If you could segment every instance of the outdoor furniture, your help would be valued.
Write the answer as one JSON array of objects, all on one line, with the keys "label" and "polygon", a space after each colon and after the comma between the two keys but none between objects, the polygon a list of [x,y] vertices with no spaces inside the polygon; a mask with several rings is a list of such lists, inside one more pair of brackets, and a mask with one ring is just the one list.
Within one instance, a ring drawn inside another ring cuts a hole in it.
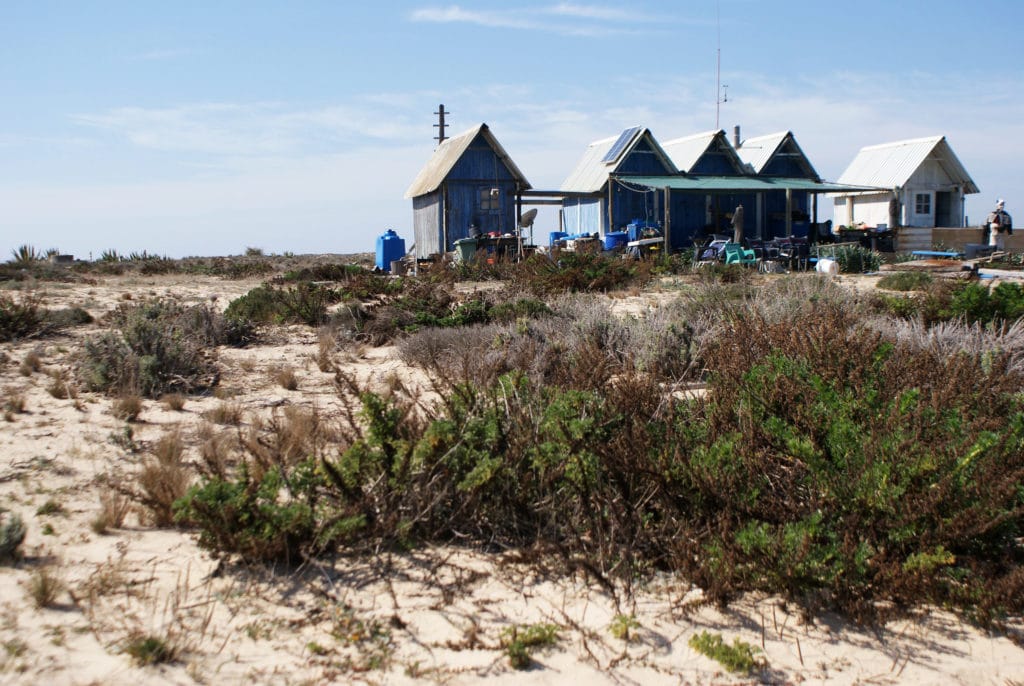
[{"label": "outdoor furniture", "polygon": [[740,243],[726,243],[724,246],[725,264],[731,264],[752,265],[757,263],[757,259],[754,250],[744,249]]}]

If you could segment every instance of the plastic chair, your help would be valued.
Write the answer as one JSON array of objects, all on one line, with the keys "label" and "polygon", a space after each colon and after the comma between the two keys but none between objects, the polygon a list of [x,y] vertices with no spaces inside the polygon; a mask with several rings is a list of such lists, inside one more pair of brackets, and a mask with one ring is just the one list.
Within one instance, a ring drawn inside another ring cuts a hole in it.
[{"label": "plastic chair", "polygon": [[757,258],[753,250],[745,249],[738,243],[726,243],[724,247],[725,259],[725,264],[730,264],[753,265],[757,263]]}]

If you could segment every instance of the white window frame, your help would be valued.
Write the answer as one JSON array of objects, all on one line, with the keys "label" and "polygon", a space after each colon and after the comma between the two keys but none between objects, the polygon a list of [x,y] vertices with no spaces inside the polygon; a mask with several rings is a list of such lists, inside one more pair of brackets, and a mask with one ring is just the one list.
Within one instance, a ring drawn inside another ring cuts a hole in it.
[{"label": "white window frame", "polygon": [[[934,203],[933,194],[929,192],[914,192],[914,212],[916,216],[932,216],[934,207]],[[920,211],[923,203],[925,210],[924,212]],[[924,202],[922,203],[922,198]]]}]

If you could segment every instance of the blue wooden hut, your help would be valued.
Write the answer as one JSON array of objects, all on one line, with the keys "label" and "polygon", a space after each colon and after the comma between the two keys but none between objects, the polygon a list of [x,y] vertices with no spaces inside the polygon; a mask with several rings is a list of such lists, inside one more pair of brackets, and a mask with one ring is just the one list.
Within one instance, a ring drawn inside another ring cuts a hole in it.
[{"label": "blue wooden hut", "polygon": [[[787,235],[806,236],[812,219],[816,222],[816,203],[817,195],[805,190],[782,189],[758,194],[748,200],[753,205],[744,205],[751,228],[746,235],[767,239]],[[820,183],[820,177],[790,131],[784,131],[739,141],[739,127],[735,128],[735,150],[751,174],[764,178],[789,179],[802,179]]]},{"label": "blue wooden hut", "polygon": [[671,247],[677,249],[688,246],[705,236],[714,233],[732,235],[731,220],[733,211],[739,204],[750,202],[748,195],[739,191],[727,179],[749,175],[749,171],[730,143],[724,130],[718,129],[666,141],[664,148],[680,172],[688,175],[723,179],[723,183],[707,187],[704,193],[675,190],[671,191],[670,212],[672,220]]},{"label": "blue wooden hut", "polygon": [[468,131],[443,141],[404,195],[413,201],[415,254],[418,259],[452,250],[454,241],[471,236],[472,226],[482,233],[508,234],[516,232],[522,191],[532,187],[484,122]]},{"label": "blue wooden hut", "polygon": [[663,215],[661,193],[630,183],[630,176],[650,176],[675,175],[678,171],[647,127],[636,126],[626,129],[618,135],[591,143],[573,170],[563,183],[560,192],[562,199],[562,230],[570,234],[596,233],[603,236],[612,231],[619,231],[632,222],[638,220],[654,223]]}]

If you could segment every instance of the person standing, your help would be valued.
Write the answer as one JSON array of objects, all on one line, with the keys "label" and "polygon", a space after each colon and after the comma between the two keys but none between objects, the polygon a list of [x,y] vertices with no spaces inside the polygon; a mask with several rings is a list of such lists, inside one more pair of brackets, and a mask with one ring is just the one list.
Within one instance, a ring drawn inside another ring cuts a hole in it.
[{"label": "person standing", "polygon": [[731,222],[733,230],[733,242],[742,245],[744,236],[744,210],[742,204],[739,204],[735,209],[733,213]]},{"label": "person standing", "polygon": [[1005,237],[1012,234],[1012,217],[1004,210],[1005,204],[1003,199],[999,199],[995,209],[988,216],[986,220],[986,227],[989,232],[989,246],[1001,251],[1005,250]]}]

